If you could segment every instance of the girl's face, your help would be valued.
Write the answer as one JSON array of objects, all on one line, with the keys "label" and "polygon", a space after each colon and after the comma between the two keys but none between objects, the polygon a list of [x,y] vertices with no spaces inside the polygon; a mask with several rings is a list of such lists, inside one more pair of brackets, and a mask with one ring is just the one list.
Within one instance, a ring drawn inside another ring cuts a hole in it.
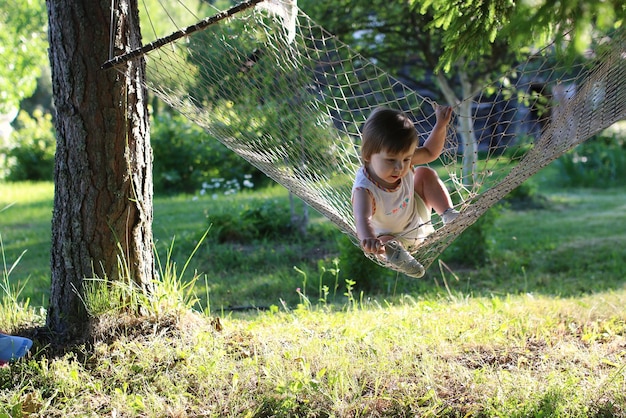
[{"label": "girl's face", "polygon": [[411,161],[413,154],[413,149],[406,152],[395,154],[384,151],[372,154],[371,158],[366,162],[366,166],[370,175],[377,182],[382,186],[386,188],[392,188],[396,186],[401,178],[405,176],[411,167]]}]

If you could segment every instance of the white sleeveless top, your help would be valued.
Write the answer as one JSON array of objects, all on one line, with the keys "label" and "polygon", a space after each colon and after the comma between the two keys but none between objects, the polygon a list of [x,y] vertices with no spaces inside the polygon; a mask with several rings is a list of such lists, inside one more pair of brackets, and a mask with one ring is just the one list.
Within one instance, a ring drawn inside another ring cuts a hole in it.
[{"label": "white sleeveless top", "polygon": [[373,206],[372,225],[377,236],[388,235],[395,236],[409,251],[421,243],[434,229],[431,223],[431,212],[426,206],[422,199],[414,190],[414,174],[412,168],[405,177],[401,178],[400,184],[395,189],[387,189],[381,186],[371,179],[362,165],[357,172],[352,190],[352,194],[357,189],[366,189],[373,199]]}]

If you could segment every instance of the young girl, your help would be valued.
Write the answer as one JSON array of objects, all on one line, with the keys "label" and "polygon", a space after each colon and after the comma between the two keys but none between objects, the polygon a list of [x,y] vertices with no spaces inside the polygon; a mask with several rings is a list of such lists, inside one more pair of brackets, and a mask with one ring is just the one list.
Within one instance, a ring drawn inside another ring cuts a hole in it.
[{"label": "young girl", "polygon": [[376,108],[365,122],[362,132],[361,156],[363,165],[357,172],[352,191],[352,201],[358,237],[364,252],[383,255],[387,260],[407,275],[419,278],[424,275],[424,267],[409,254],[434,230],[430,222],[432,209],[442,216],[444,224],[453,221],[459,214],[453,207],[449,193],[435,171],[427,167],[413,167],[434,161],[442,152],[452,111],[451,107],[435,105],[436,123],[425,143],[420,148],[417,132],[410,119],[402,112],[385,108]]}]

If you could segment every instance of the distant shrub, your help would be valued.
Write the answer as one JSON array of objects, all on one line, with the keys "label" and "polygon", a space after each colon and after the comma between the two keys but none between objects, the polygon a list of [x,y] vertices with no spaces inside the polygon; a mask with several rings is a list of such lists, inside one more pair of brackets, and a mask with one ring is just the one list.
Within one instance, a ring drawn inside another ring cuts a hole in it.
[{"label": "distant shrub", "polygon": [[503,206],[498,204],[493,206],[477,219],[477,221],[469,227],[460,235],[451,244],[442,254],[441,259],[448,263],[453,263],[468,267],[479,267],[485,265],[489,260],[492,245],[492,240],[490,240],[490,233],[495,226],[495,222],[501,214],[503,210]]},{"label": "distant shrub", "polygon": [[217,237],[217,239],[220,243],[229,242],[236,242],[245,243],[253,240],[266,239],[283,239],[293,233],[293,227],[288,206],[284,206],[273,200],[267,200],[260,203],[251,205],[244,208],[239,211],[232,211],[224,213],[212,214],[208,215],[208,220],[211,225],[211,236]]},{"label": "distant shrub", "polygon": [[393,272],[381,266],[368,258],[360,247],[354,244],[351,238],[343,234],[339,237],[338,246],[340,255],[339,260],[339,266],[343,277],[356,282],[356,285],[359,290],[374,291],[385,290],[386,280]]},{"label": "distant shrub", "polygon": [[515,143],[508,146],[504,147],[503,155],[510,159],[510,161],[514,162],[518,162],[532,149],[534,142],[533,137],[528,135],[520,135],[517,139]]},{"label": "distant shrub", "polygon": [[5,179],[10,181],[39,180],[53,180],[54,162],[56,146],[56,139],[51,114],[44,113],[40,110],[35,110],[32,116],[22,110],[16,119],[9,143],[0,152],[6,156],[3,169]]},{"label": "distant shrub", "polygon": [[523,183],[508,194],[504,199],[505,203],[510,206],[513,210],[540,209],[548,207],[548,198],[545,196],[539,193],[539,186],[534,178],[529,178]]},{"label": "distant shrub", "polygon": [[194,193],[202,190],[217,189],[218,184],[226,187],[228,182],[233,182],[239,184],[250,183],[258,187],[269,182],[266,176],[215,139],[198,126],[180,115],[167,112],[161,112],[152,120],[151,135],[151,140],[154,156],[154,187],[156,193]]},{"label": "distant shrub", "polygon": [[555,162],[565,186],[580,187],[590,187],[603,188],[623,185],[626,177],[626,142],[623,137],[614,134],[610,136],[597,136],[583,143],[561,157]]}]

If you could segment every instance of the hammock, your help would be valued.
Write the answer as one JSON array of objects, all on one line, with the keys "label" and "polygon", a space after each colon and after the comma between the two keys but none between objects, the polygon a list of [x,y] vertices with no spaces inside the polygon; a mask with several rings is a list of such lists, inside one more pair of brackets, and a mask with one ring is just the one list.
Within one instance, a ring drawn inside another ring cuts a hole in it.
[{"label": "hammock", "polygon": [[[225,145],[329,219],[358,245],[351,205],[351,188],[354,175],[359,165],[360,128],[371,111],[379,105],[402,110],[412,117],[422,140],[428,135],[434,122],[433,100],[408,87],[317,25],[292,2],[250,0],[204,19],[192,15],[196,22],[129,53],[111,58],[102,68],[119,67],[130,59],[144,59],[146,64],[146,86],[159,98],[200,126]],[[591,60],[578,65],[548,60],[554,48],[548,47],[529,56],[527,61],[503,75],[472,96],[456,105],[444,152],[431,166],[439,172],[461,214],[458,219],[445,227],[435,213],[431,221],[436,230],[418,248],[415,257],[427,268],[455,238],[476,221],[483,213],[531,176],[567,151],[618,121],[626,119],[626,53],[624,30],[611,36]],[[370,255],[372,260],[384,265],[385,261]]]}]

